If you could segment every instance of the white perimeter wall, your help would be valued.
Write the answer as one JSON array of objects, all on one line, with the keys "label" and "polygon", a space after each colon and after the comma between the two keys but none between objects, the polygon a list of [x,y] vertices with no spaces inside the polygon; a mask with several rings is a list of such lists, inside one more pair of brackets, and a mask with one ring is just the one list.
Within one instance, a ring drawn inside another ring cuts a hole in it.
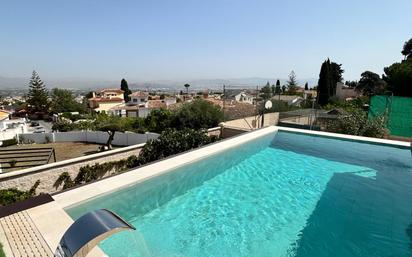
[{"label": "white perimeter wall", "polygon": [[[72,132],[66,132],[44,133],[26,133],[18,135],[18,139],[20,143],[36,143],[59,142],[64,142],[68,141],[73,142],[84,142],[101,144],[105,144],[109,138],[108,133],[104,132],[96,131],[74,131]],[[116,132],[112,144],[120,146],[127,146],[144,143],[151,139],[156,139],[160,134],[154,133],[147,133],[143,134],[133,133],[128,133]]]}]

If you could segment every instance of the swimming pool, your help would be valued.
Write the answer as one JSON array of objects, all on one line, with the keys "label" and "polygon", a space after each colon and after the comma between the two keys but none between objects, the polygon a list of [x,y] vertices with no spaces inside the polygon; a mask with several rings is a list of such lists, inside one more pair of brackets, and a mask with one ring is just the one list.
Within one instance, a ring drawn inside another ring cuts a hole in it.
[{"label": "swimming pool", "polygon": [[88,211],[100,208],[107,208],[114,211],[136,227],[138,231],[120,233],[102,242],[100,246],[110,257],[129,256],[257,256],[297,256],[304,257],[327,256],[412,256],[412,160],[410,148],[387,146],[304,134],[279,131],[213,155],[146,181],[76,205],[65,210],[75,219]]}]

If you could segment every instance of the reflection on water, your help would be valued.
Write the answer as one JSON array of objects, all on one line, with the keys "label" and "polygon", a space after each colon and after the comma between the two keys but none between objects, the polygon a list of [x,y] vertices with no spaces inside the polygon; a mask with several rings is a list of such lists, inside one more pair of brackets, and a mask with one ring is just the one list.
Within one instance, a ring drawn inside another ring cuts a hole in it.
[{"label": "reflection on water", "polygon": [[271,136],[181,168],[164,176],[153,179],[138,186],[131,187],[75,207],[69,210],[70,216],[75,217],[95,208],[109,208],[123,217],[137,228],[142,234],[121,233],[103,242],[101,248],[112,257],[137,257],[181,256],[192,257],[215,256],[221,257],[262,256],[334,257],[393,256],[412,256],[411,246],[412,234],[411,216],[412,208],[412,162],[409,149],[402,149],[279,132],[275,137]]}]

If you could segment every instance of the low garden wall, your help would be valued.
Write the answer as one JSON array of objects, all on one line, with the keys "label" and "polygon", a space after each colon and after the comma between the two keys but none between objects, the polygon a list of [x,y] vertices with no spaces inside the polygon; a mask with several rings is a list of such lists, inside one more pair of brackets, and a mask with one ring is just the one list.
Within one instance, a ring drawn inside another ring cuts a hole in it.
[{"label": "low garden wall", "polygon": [[[27,133],[19,134],[17,139],[21,143],[41,143],[64,142],[85,142],[90,143],[105,144],[109,138],[108,133],[99,131],[73,131],[71,132],[65,132],[43,133]],[[112,144],[119,146],[127,146],[144,143],[151,139],[157,138],[160,134],[148,132],[144,134],[134,133],[128,133],[116,132]]]},{"label": "low garden wall", "polygon": [[224,139],[239,135],[247,132],[251,130],[249,130],[241,128],[225,126],[222,128],[222,132],[221,137]]},{"label": "low garden wall", "polygon": [[[39,193],[43,192],[52,193],[59,191],[61,188],[55,188],[54,184],[62,172],[67,172],[73,179],[78,174],[81,167],[88,165],[93,165],[97,163],[102,163],[121,160],[133,155],[138,155],[144,144],[135,145],[108,151],[90,155],[63,161],[26,169],[0,174],[0,189],[12,188],[16,188],[20,190],[29,190],[34,185],[37,180],[41,180],[36,192]],[[110,175],[110,172],[109,172],[106,176]]]},{"label": "low garden wall", "polygon": [[212,136],[214,136],[220,138],[222,133],[222,127],[213,127],[215,128],[211,128],[207,130],[207,133],[209,137]]}]

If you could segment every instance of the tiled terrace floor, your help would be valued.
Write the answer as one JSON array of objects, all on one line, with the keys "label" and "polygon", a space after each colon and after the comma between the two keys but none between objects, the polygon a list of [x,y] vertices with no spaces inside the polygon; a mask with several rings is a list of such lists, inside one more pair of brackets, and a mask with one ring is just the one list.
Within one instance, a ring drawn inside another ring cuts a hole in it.
[{"label": "tiled terrace floor", "polygon": [[[52,252],[29,216],[26,211],[22,211],[5,217],[0,220],[0,228],[1,232],[7,241],[11,251],[8,256],[8,257],[11,253],[13,257],[32,257],[43,256],[41,257],[53,256]],[[7,249],[6,252],[7,255]]]}]

